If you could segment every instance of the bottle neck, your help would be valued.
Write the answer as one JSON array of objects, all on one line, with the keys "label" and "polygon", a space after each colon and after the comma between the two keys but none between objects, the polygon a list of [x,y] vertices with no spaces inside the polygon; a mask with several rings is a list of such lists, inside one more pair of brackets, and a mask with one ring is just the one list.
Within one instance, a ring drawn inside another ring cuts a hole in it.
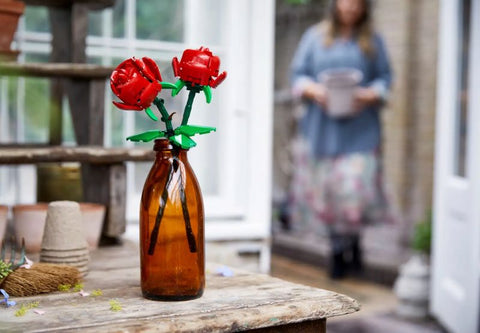
[{"label": "bottle neck", "polygon": [[157,159],[162,159],[176,157],[183,161],[187,161],[187,154],[188,150],[180,148],[171,144],[169,140],[165,138],[161,138],[163,139],[158,139],[154,141],[154,145],[153,149],[156,153]]}]

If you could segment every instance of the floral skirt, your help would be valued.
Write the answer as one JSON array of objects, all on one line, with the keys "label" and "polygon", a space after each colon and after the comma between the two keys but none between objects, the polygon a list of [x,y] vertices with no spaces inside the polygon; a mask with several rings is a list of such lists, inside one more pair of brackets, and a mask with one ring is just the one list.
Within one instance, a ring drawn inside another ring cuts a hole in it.
[{"label": "floral skirt", "polygon": [[294,148],[295,156],[295,169],[291,185],[290,198],[290,220],[292,227],[314,232],[321,230],[342,234],[358,234],[364,225],[392,221],[388,204],[383,188],[381,164],[378,151],[351,153],[339,156],[316,159],[310,158],[307,144],[303,141],[297,141]]}]

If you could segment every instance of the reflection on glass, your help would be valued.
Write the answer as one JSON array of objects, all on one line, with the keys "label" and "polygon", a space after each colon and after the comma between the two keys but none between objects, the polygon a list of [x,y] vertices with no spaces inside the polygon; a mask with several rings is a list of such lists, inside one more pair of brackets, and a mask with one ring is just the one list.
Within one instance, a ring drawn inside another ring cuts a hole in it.
[{"label": "reflection on glass", "polygon": [[183,34],[184,24],[183,20],[184,14],[184,0],[177,1],[136,1],[136,23],[137,39],[149,39],[161,41],[168,41],[181,42],[183,39]]},{"label": "reflection on glass", "polygon": [[457,100],[456,139],[454,169],[455,174],[465,178],[466,172],[467,131],[468,111],[468,92],[469,55],[470,51],[469,47],[470,35],[470,22],[471,0],[466,0],[461,2],[460,1],[461,11],[461,21],[459,41],[459,68],[460,74],[457,91]]}]

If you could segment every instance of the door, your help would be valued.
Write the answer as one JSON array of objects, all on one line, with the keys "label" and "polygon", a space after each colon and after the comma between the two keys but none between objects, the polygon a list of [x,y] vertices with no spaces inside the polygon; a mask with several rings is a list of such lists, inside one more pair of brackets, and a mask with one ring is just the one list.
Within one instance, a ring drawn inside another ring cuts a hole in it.
[{"label": "door", "polygon": [[480,94],[472,92],[480,90],[480,4],[480,0],[442,0],[440,11],[440,44],[438,68],[436,147],[434,205],[431,311],[449,331],[462,333],[479,332],[480,230],[480,148]]}]

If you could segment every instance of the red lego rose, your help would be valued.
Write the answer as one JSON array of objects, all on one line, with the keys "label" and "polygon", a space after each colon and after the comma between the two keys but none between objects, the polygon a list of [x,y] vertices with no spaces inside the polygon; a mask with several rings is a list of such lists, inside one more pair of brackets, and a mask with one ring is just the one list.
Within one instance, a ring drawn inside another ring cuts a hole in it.
[{"label": "red lego rose", "polygon": [[160,81],[162,80],[160,72],[157,65],[151,58],[145,57],[141,59],[131,58],[124,61],[120,64],[117,67],[112,73],[110,81],[111,88],[113,92],[123,103],[113,102],[118,108],[126,110],[142,110],[148,108],[152,103],[162,88]]},{"label": "red lego rose", "polygon": [[215,88],[226,78],[227,73],[223,72],[219,75],[220,60],[218,56],[214,56],[208,48],[201,47],[197,50],[191,49],[184,50],[180,63],[176,57],[173,58],[172,63],[174,75],[178,77],[185,82],[189,82],[195,85],[208,86]]}]

